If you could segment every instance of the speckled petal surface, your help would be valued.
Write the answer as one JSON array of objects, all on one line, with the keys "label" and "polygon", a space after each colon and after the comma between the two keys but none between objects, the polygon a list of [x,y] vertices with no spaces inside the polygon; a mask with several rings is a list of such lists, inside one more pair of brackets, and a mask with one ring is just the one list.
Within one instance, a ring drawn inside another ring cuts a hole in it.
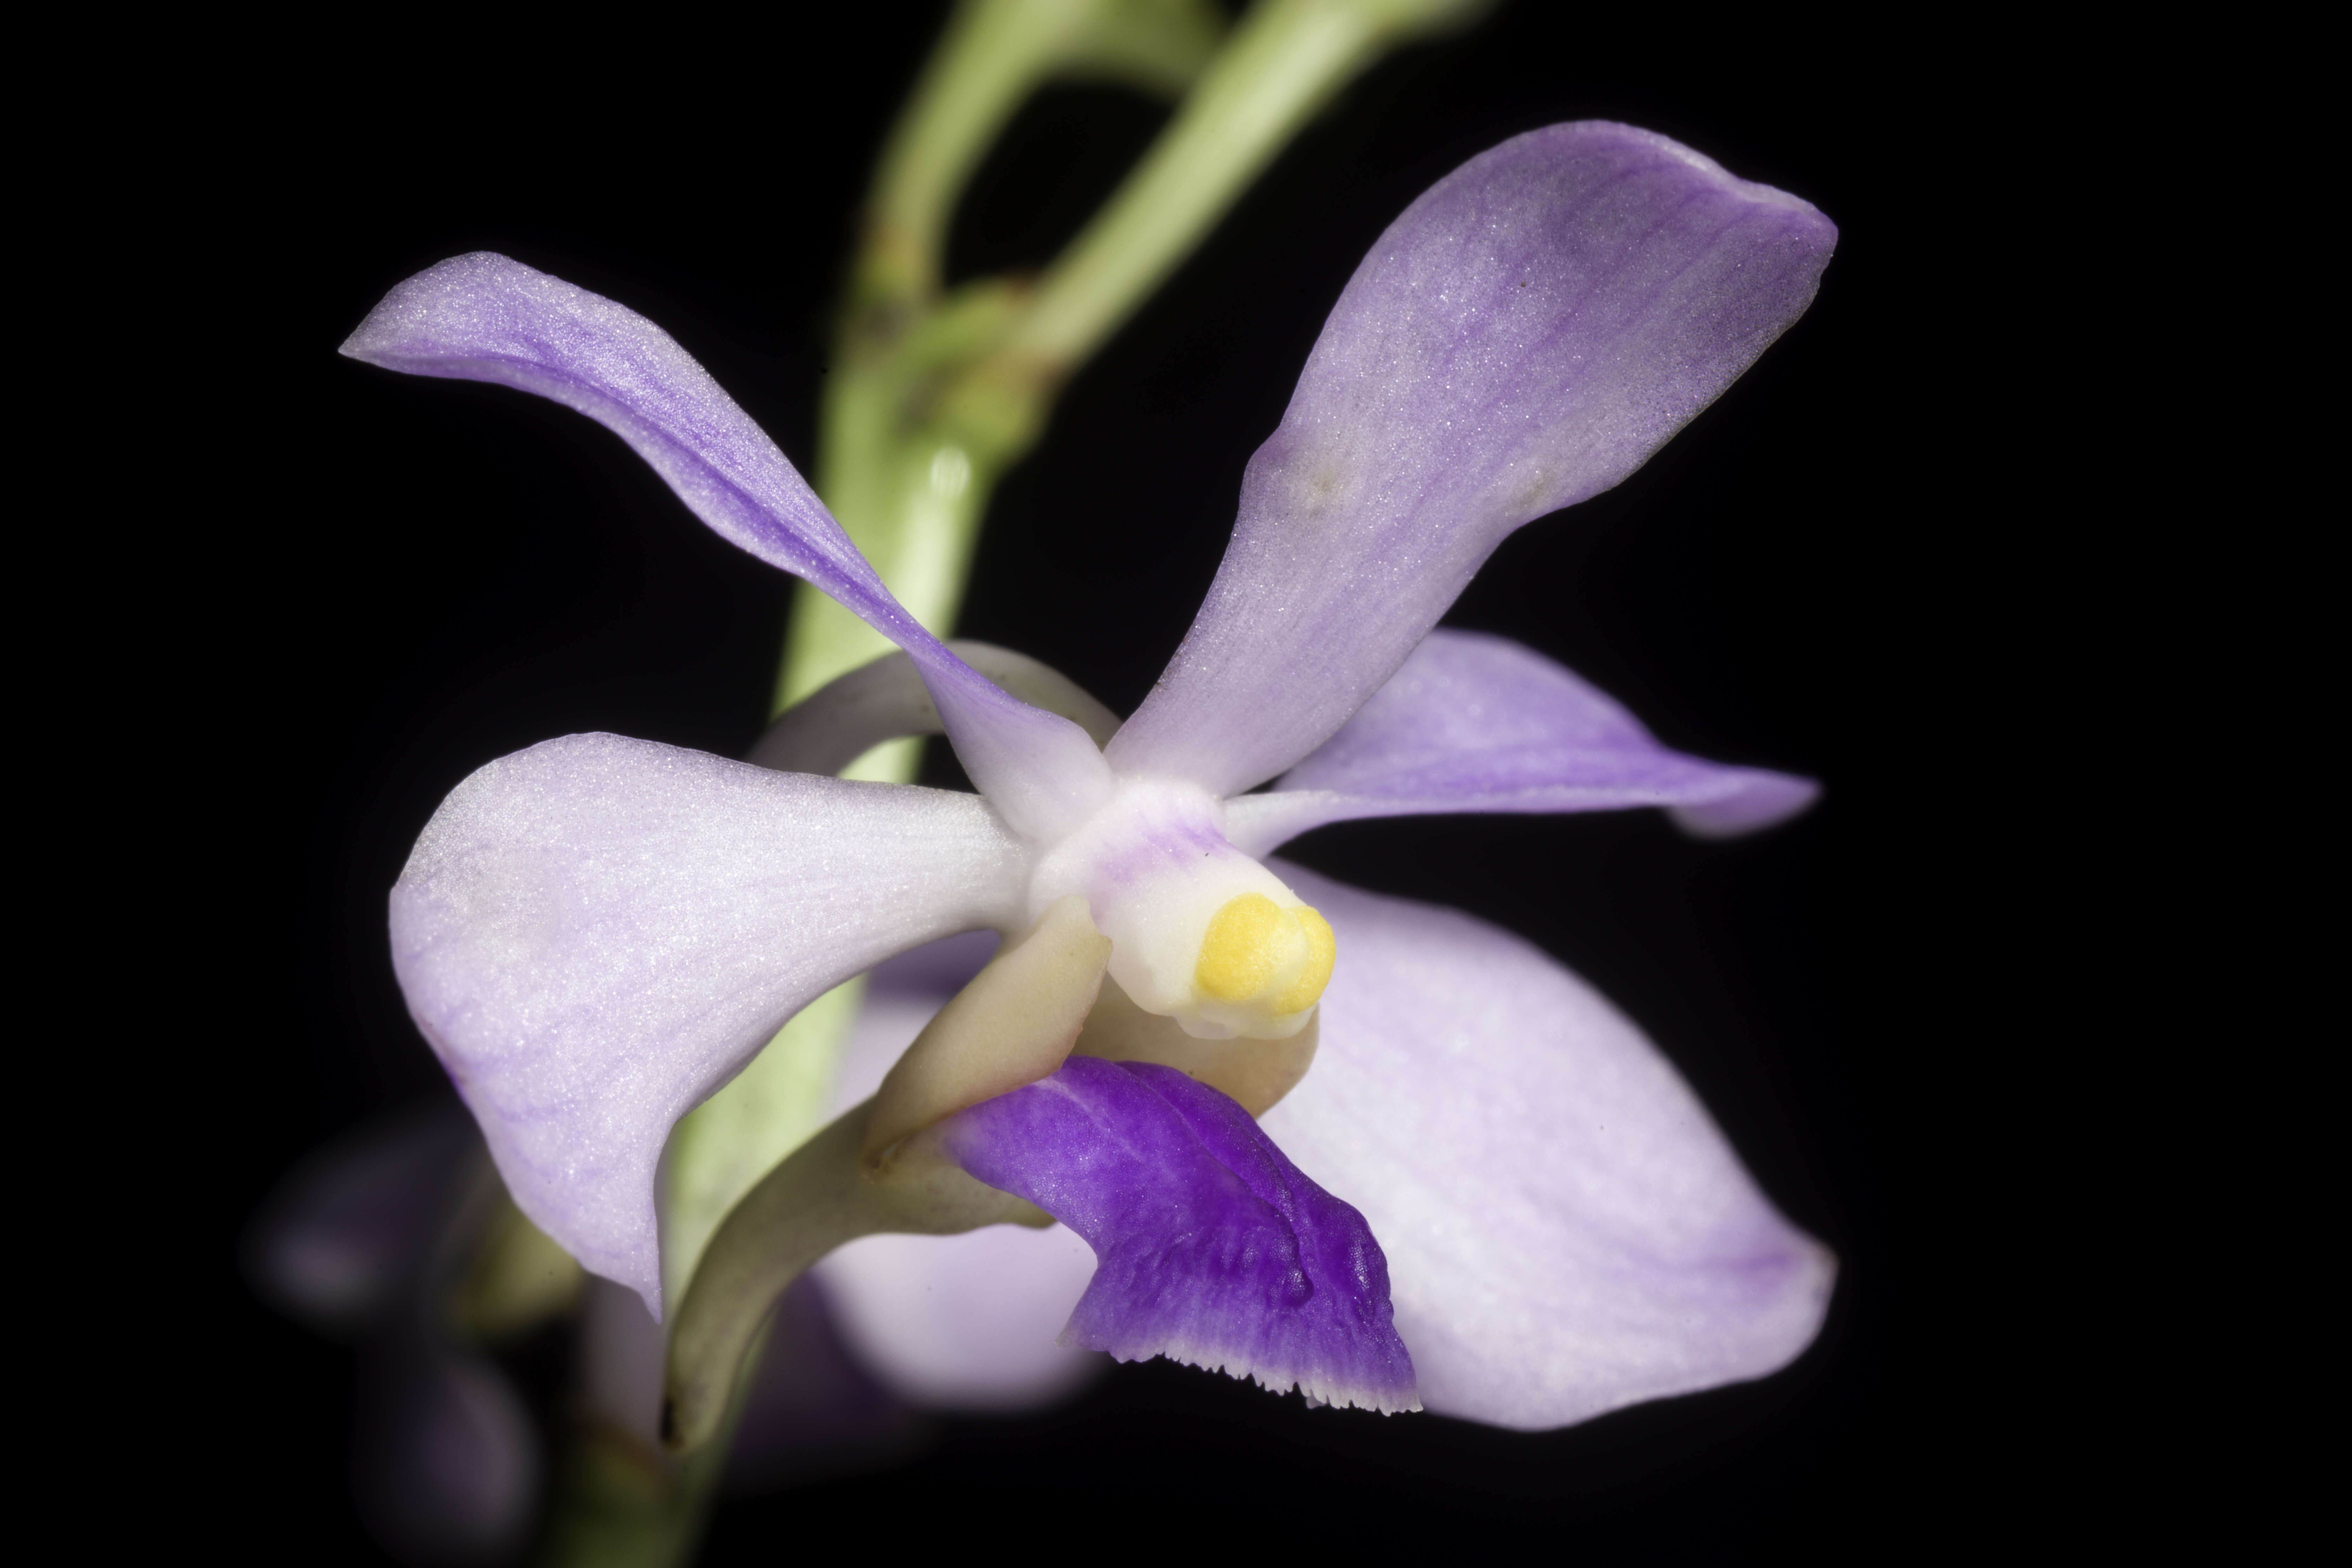
[{"label": "speckled petal surface", "polygon": [[955,931],[1015,920],[1025,853],[977,796],[781,773],[647,742],[593,733],[548,742],[481,768],[451,794],[423,833],[390,899],[394,968],[414,1016],[476,1115],[509,1190],[526,1214],[591,1270],[638,1290],[656,1315],[662,1311],[654,1184],[663,1146],[675,1121],[738,1071],[792,1015],[814,996],[897,952]]},{"label": "speckled petal surface", "polygon": [[1587,984],[1526,942],[1462,914],[1363,893],[1284,863],[1279,872],[1331,921],[1341,959],[1323,1002],[1321,1047],[1311,1073],[1264,1119],[1264,1128],[1310,1177],[1357,1205],[1379,1236],[1388,1259],[1397,1329],[1411,1348],[1425,1406],[1436,1412],[1526,1430],[1566,1426],[1629,1404],[1767,1375],[1801,1353],[1821,1327],[1835,1270],[1829,1252],[1785,1221],[1759,1192],[1687,1087],[1637,1029]]},{"label": "speckled petal surface", "polygon": [[739,548],[817,585],[915,658],[967,772],[1016,827],[1044,834],[1088,809],[1107,794],[1108,774],[1095,745],[1075,723],[1017,701],[973,670],[905,612],[779,447],[695,360],[660,328],[625,307],[492,252],[476,252],[442,262],[394,289],[341,346],[342,354],[401,373],[501,384],[563,404],[610,428],[653,467],[702,521]]},{"label": "speckled petal surface", "polygon": [[1738,179],[1692,150],[1632,126],[1586,121],[1525,133],[1472,160],[1420,197],[1377,242],[1343,292],[1313,351],[1281,425],[1248,465],[1234,535],[1203,608],[1161,681],[1107,751],[1118,772],[1184,777],[1227,796],[1282,773],[1323,742],[1389,678],[1509,531],[1617,484],[1727,387],[1810,303],[1836,237],[1832,225],[1803,200]]},{"label": "speckled petal surface", "polygon": [[959,1113],[940,1125],[943,1146],[977,1179],[1031,1200],[1086,1239],[1098,1266],[1062,1338],[1128,1361],[1161,1355],[1328,1403],[1391,1412],[1416,1408],[1412,1362],[1391,1321],[1387,1271],[1379,1245],[1359,1212],[1304,1177],[1234,1100],[1173,1069],[1154,1064],[1074,1058],[1052,1077]]},{"label": "speckled petal surface", "polygon": [[1716,764],[1664,748],[1621,705],[1564,667],[1506,638],[1442,629],[1434,630],[1338,733],[1265,793],[1242,796],[1226,805],[1226,834],[1244,851],[1261,856],[1298,833],[1328,822],[1367,817],[1454,812],[1555,813],[1652,806],[1672,807],[1698,831],[1719,833],[1762,827],[1803,809],[1820,792],[1811,781],[1769,771]]}]

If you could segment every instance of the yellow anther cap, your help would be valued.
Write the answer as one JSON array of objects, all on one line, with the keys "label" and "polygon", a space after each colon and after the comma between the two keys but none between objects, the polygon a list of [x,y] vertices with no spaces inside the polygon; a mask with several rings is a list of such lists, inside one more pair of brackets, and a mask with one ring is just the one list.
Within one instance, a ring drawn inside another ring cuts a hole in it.
[{"label": "yellow anther cap", "polygon": [[1330,925],[1315,909],[1302,906],[1289,911],[1306,945],[1305,961],[1295,975],[1285,984],[1275,1000],[1274,1011],[1279,1017],[1297,1014],[1315,1005],[1329,982],[1336,960],[1336,942]]},{"label": "yellow anther cap", "polygon": [[1260,1003],[1275,1018],[1294,1016],[1315,1005],[1328,984],[1337,953],[1331,929],[1317,911],[1304,906],[1284,909],[1262,893],[1249,892],[1232,898],[1216,911],[1205,931],[1194,973],[1195,987],[1206,997],[1227,1004]]}]

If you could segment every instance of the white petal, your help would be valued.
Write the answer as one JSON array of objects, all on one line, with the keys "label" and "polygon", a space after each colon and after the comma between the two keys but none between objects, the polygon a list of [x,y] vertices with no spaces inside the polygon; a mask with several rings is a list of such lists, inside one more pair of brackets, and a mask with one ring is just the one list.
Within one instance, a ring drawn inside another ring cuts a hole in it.
[{"label": "white petal", "polygon": [[1829,1252],[1789,1225],[1759,1193],[1689,1089],[1633,1025],[1571,973],[1518,939],[1456,912],[1365,894],[1284,864],[1280,872],[1331,921],[1339,963],[1323,1000],[1322,1044],[1312,1070],[1262,1124],[1301,1170],[1364,1213],[1388,1260],[1397,1327],[1412,1353],[1428,1409],[1524,1430],[1562,1426],[1632,1403],[1766,1375],[1798,1356],[1819,1331],[1835,1268]]},{"label": "white petal", "polygon": [[413,1014],[474,1111],[517,1205],[589,1269],[637,1289],[656,1316],[662,1311],[655,1187],[660,1152],[674,1122],[741,1068],[785,1020],[816,995],[894,953],[947,933],[1015,920],[1026,855],[981,798],[968,795],[778,773],[689,751],[604,734],[550,741],[480,769],[451,794],[421,837],[390,900],[394,965]]}]

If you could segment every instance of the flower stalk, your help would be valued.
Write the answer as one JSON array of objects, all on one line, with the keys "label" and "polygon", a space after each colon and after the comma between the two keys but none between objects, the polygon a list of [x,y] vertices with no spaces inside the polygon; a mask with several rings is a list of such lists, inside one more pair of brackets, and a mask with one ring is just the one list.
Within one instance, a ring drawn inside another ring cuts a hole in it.
[{"label": "flower stalk", "polygon": [[[1391,47],[1474,20],[1486,0],[1262,0],[1226,37],[1214,8],[1193,0],[980,0],[959,12],[886,149],[866,216],[824,402],[815,488],[898,599],[923,626],[944,636],[956,617],[980,522],[998,479],[1036,443],[1061,387],[1198,244],[1292,136],[1349,81]],[[944,249],[955,203],[987,147],[1028,95],[1051,79],[1118,79],[1149,90],[1185,94],[1172,121],[1117,193],[1037,279],[992,278],[945,289]],[[890,644],[820,593],[797,590],[774,705],[779,712],[843,673],[890,652]],[[914,775],[920,743],[896,741],[854,765],[845,776],[904,783]]]}]

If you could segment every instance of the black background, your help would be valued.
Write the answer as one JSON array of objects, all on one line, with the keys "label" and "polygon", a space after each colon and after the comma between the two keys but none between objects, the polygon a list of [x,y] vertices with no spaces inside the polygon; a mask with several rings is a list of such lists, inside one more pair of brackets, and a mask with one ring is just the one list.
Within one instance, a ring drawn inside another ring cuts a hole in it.
[{"label": "black background", "polygon": [[[1975,186],[2001,174],[1998,141],[1953,155],[1956,105],[2021,102],[2025,83],[1967,75],[1937,38],[1588,16],[1525,0],[1466,36],[1382,64],[1307,132],[1066,394],[1045,440],[999,489],[959,630],[1044,658],[1125,712],[1174,647],[1216,564],[1247,455],[1273,427],[1327,309],[1372,238],[1416,194],[1467,157],[1521,130],[1590,116],[1644,124],[1822,207],[1843,236],[1814,310],[1717,404],[1624,486],[1514,536],[1446,620],[1519,638],[1600,682],[1678,748],[1823,778],[1825,801],[1800,823],[1730,846],[1686,841],[1653,814],[1365,823],[1320,830],[1288,853],[1362,886],[1458,906],[1531,937],[1624,1006],[1690,1079],[1769,1195],[1843,1259],[1822,1340],[1782,1374],[1539,1436],[1321,1411],[1163,1363],[1120,1369],[1076,1405],[1024,1422],[958,1421],[913,1465],[724,1506],[706,1560],[772,1562],[839,1531],[876,1551],[969,1546],[1124,1552],[1139,1538],[1175,1549],[1510,1550],[1538,1557],[1745,1562],[1797,1551],[1857,1554],[1971,1529],[2041,1477],[2042,1437],[2000,1414],[2021,1306],[2047,1297],[2023,1198],[2038,1170],[2036,1113],[1999,1094],[2029,1047],[1986,1024],[1985,973],[2034,955],[1982,919],[2008,787],[1970,758],[2032,635],[2032,585],[1999,583],[1990,563],[2032,521],[2030,499],[1983,508],[1992,437],[2028,417],[1986,398],[1978,365],[2001,352],[1981,258],[2031,250],[2038,217]],[[573,414],[499,389],[395,377],[339,359],[332,349],[392,283],[452,253],[491,247],[628,304],[671,331],[805,468],[839,269],[874,149],[936,29],[940,6],[870,5],[818,24],[689,22],[558,37],[446,15],[367,35],[263,41],[155,122],[146,254],[174,270],[173,412],[189,441],[163,504],[180,522],[151,553],[170,589],[145,681],[165,694],[154,731],[184,770],[160,854],[177,931],[142,1091],[172,1109],[171,1287],[129,1325],[134,1381],[205,1510],[226,1510],[250,1561],[372,1561],[345,1493],[351,1353],[271,1315],[237,1277],[238,1226],[305,1149],[437,1087],[391,982],[383,896],[441,795],[482,762],[549,736],[594,728],[739,754],[763,723],[788,583],[705,531],[617,440]],[[950,244],[955,278],[1043,261],[1154,134],[1164,110],[1113,89],[1055,89],[1027,110],[972,186]]]}]

